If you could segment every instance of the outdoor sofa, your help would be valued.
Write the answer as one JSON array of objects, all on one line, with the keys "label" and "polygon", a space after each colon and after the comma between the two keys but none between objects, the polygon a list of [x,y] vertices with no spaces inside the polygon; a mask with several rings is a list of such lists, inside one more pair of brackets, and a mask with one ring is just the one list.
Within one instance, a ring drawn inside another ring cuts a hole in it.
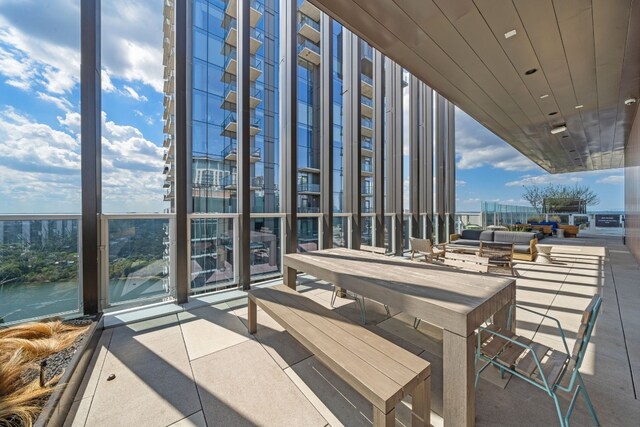
[{"label": "outdoor sofa", "polygon": [[463,230],[461,234],[451,234],[448,244],[452,246],[458,245],[465,246],[475,246],[480,247],[480,242],[510,243],[514,243],[514,253],[513,258],[528,261],[534,261],[537,254],[537,233],[533,232],[517,232],[503,231],[481,230],[468,230]]}]

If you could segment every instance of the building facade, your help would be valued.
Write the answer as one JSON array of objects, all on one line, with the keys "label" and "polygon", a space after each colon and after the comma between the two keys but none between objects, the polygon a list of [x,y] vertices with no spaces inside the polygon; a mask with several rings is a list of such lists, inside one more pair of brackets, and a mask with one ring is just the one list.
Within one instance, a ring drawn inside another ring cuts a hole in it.
[{"label": "building facade", "polygon": [[[421,192],[409,206],[402,206],[403,168],[422,168],[422,175],[434,173],[433,146],[438,134],[445,138],[453,132],[436,132],[433,123],[437,107],[430,89],[422,84],[410,95],[417,100],[426,97],[430,100],[417,103],[412,144],[423,147],[422,164],[405,165],[402,146],[403,130],[402,114],[411,108],[402,88],[408,86],[401,68],[305,0],[248,0],[249,18],[241,22],[242,0],[193,0],[188,3],[188,31],[191,49],[187,56],[188,92],[191,109],[188,118],[187,141],[175,141],[175,9],[172,1],[165,2],[164,18],[165,112],[165,198],[175,210],[175,144],[188,143],[189,209],[191,216],[191,288],[204,290],[235,284],[238,280],[236,247],[242,192],[249,191],[250,233],[250,280],[281,274],[282,215],[286,210],[280,199],[295,190],[298,251],[308,251],[330,246],[386,245],[390,251],[401,252],[408,235],[403,233],[405,214],[416,212],[411,236],[431,235],[432,225],[437,216],[417,204],[418,199],[433,198],[433,175],[411,191]],[[242,189],[240,177],[240,117],[248,119],[249,153],[249,183]],[[287,58],[295,58],[295,115],[287,113],[286,76]],[[288,162],[285,127],[295,118],[296,162]],[[295,174],[296,189],[287,189],[286,173]],[[249,62],[245,82],[239,79],[243,59]],[[242,104],[240,94],[246,92],[249,103]],[[440,126],[452,126],[453,121],[440,120]],[[295,56],[287,51],[295,45]]]}]

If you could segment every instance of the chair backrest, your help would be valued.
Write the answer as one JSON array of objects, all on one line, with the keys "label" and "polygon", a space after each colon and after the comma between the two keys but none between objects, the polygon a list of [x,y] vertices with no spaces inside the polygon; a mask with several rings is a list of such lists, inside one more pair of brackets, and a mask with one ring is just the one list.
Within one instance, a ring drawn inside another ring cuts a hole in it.
[{"label": "chair backrest", "polygon": [[411,237],[410,240],[410,248],[412,251],[424,253],[432,253],[432,244],[430,239],[422,239]]},{"label": "chair backrest", "polygon": [[571,385],[573,385],[577,371],[580,367],[584,358],[588,344],[590,340],[592,333],[602,302],[602,298],[600,295],[596,294],[583,312],[581,319],[581,323],[578,331],[576,341],[567,366],[565,377],[571,374]]},{"label": "chair backrest", "polygon": [[488,258],[475,255],[454,253],[446,251],[444,261],[445,265],[465,270],[487,273],[489,265],[489,260]]}]

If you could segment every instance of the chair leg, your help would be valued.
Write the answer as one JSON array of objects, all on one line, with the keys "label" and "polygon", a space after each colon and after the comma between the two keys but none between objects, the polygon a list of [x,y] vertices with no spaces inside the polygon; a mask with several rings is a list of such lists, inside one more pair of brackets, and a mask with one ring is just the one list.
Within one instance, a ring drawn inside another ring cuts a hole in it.
[{"label": "chair leg", "polygon": [[390,309],[388,305],[384,304],[384,307],[386,311],[387,316],[390,317],[391,315]]},{"label": "chair leg", "polygon": [[356,301],[360,307],[361,311],[361,317],[363,325],[366,325],[366,313],[365,302],[365,298],[361,296],[359,299],[356,295]]},{"label": "chair leg", "polygon": [[595,412],[595,410],[592,403],[580,373],[578,372],[577,376],[580,382],[586,403],[593,420],[596,426],[600,426],[599,420]]},{"label": "chair leg", "polygon": [[337,288],[334,284],[333,286],[333,290],[330,304],[332,308],[335,308],[335,302],[337,295]]},{"label": "chair leg", "polygon": [[554,401],[554,402],[561,427],[567,427],[566,423],[561,410],[557,396],[554,392],[551,395]]}]

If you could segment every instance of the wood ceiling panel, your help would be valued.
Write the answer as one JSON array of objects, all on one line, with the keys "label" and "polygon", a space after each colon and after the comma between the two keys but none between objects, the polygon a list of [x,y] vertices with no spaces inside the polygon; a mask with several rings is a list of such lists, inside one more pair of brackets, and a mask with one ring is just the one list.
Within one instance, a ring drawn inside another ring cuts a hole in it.
[{"label": "wood ceiling panel", "polygon": [[[623,146],[628,136],[636,107],[624,107],[623,102],[628,96],[640,98],[640,0],[332,0],[309,0],[323,11],[328,13],[384,54],[394,60],[549,172],[559,172],[616,167],[623,161]],[[566,134],[550,135],[550,129],[561,122],[566,122],[569,130]],[[504,33],[516,29],[517,35],[506,40]],[[527,76],[523,72],[534,67],[539,71]],[[559,111],[556,116],[547,116],[551,111]]]}]

